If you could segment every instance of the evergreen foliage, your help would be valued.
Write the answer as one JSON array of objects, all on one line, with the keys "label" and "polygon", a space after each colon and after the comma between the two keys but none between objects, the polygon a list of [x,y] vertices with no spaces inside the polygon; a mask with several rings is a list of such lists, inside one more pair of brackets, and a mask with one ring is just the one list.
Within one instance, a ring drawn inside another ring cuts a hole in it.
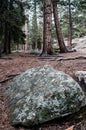
[{"label": "evergreen foliage", "polygon": [[[8,42],[12,44],[13,43],[23,43],[24,45],[25,41],[24,43],[25,36],[24,31],[23,33],[22,28],[25,23],[26,18],[25,15],[24,10],[26,6],[26,2],[22,2],[21,0],[9,0],[11,1],[6,0],[2,1],[4,0],[0,0],[0,17],[1,15],[0,20],[0,41],[2,48],[2,51],[6,52],[4,53],[9,53],[9,50],[8,49],[10,48],[6,48],[6,50],[3,49],[3,47],[4,49],[7,43],[7,38],[8,40],[10,36],[10,41],[8,41]],[[5,36],[8,34],[5,35],[5,33],[8,33],[9,31],[9,36]],[[4,41],[4,45],[3,43]]]}]

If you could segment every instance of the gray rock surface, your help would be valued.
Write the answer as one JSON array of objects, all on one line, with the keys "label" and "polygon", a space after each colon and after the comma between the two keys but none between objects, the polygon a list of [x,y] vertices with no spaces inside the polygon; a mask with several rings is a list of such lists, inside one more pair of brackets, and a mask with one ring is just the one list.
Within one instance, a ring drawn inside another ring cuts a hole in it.
[{"label": "gray rock surface", "polygon": [[59,71],[56,70],[49,66],[45,66],[43,67],[39,67],[30,69],[13,79],[13,81],[5,88],[5,92],[9,95],[8,101],[8,105],[9,105],[11,109],[10,116],[11,123],[14,125],[21,124],[27,126],[32,126],[36,124],[43,123],[47,121],[51,120],[55,118],[62,117],[73,113],[79,110],[81,107],[86,105],[86,98],[82,90],[76,81],[75,81],[68,75],[63,72]]},{"label": "gray rock surface", "polygon": [[75,74],[76,78],[78,78],[78,81],[81,82],[83,81],[85,84],[86,86],[86,71],[76,71]]}]

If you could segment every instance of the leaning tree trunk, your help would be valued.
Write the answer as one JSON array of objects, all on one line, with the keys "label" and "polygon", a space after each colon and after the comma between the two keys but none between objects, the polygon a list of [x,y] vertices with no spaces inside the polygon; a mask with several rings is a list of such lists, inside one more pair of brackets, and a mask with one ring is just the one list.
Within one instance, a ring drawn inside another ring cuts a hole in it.
[{"label": "leaning tree trunk", "polygon": [[55,24],[56,28],[56,32],[59,46],[61,54],[62,53],[68,52],[67,51],[67,49],[64,43],[64,41],[62,35],[59,21],[58,16],[58,11],[57,2],[55,1],[53,1],[53,11]]},{"label": "leaning tree trunk", "polygon": [[52,5],[51,0],[44,0],[44,19],[43,32],[43,50],[41,55],[53,54],[51,53],[53,53],[52,42],[51,34],[51,30],[52,16]]}]

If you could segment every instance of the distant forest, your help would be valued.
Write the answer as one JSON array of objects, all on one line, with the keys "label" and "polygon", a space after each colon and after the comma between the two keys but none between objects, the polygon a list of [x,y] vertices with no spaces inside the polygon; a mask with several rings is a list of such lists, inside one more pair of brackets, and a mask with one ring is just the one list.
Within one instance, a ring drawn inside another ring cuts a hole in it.
[{"label": "distant forest", "polygon": [[64,39],[66,38],[68,41],[68,46],[72,47],[72,39],[77,37],[81,37],[86,35],[86,0],[37,0],[0,0],[0,57],[3,53],[5,54],[9,54],[13,51],[11,50],[19,49],[19,46],[22,45],[22,49],[28,49],[32,48],[33,50],[35,49],[42,50],[41,56],[42,55],[53,54],[53,48],[52,44],[57,40],[58,41],[59,49],[61,53],[65,52],[69,52],[65,44]]}]

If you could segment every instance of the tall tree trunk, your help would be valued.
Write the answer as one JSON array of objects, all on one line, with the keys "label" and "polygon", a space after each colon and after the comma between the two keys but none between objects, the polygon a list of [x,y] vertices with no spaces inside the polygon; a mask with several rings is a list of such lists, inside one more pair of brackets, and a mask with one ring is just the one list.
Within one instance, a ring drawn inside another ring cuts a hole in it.
[{"label": "tall tree trunk", "polygon": [[63,53],[67,52],[68,51],[64,43],[63,37],[61,31],[60,25],[58,17],[58,9],[57,2],[56,1],[52,1],[53,3],[53,11],[55,24],[56,28],[56,32],[59,46],[60,48],[60,52]]},{"label": "tall tree trunk", "polygon": [[9,26],[9,30],[8,43],[8,54],[12,53],[11,52],[11,28]]},{"label": "tall tree trunk", "polygon": [[0,44],[0,58],[1,56],[1,42]]},{"label": "tall tree trunk", "polygon": [[9,23],[5,22],[5,26],[4,37],[4,48],[3,53],[9,54],[8,53],[8,48],[9,36],[8,24]]},{"label": "tall tree trunk", "polygon": [[[6,21],[5,20],[5,24],[4,35],[4,48],[3,52],[7,54],[10,54],[11,52],[11,48],[10,44],[11,36],[10,37],[11,31],[10,33],[11,29],[11,28],[8,22]],[[6,7],[5,8],[7,11],[12,9],[12,6],[13,0],[10,0],[10,3],[8,3],[8,0],[6,0]],[[8,9],[8,7],[9,7],[9,8]]]},{"label": "tall tree trunk", "polygon": [[[11,51],[11,27],[8,23],[9,36],[8,34],[8,52],[10,55]],[[15,0],[10,0],[9,7],[10,12],[13,8],[13,1]]]},{"label": "tall tree trunk", "polygon": [[51,0],[44,0],[44,19],[43,32],[43,48],[42,55],[52,54],[53,53],[52,42],[51,34],[51,30],[52,16],[52,4]]},{"label": "tall tree trunk", "polygon": [[69,45],[71,48],[72,44],[72,21],[71,8],[71,4],[70,0],[69,1]]},{"label": "tall tree trunk", "polygon": [[32,40],[32,47],[33,49],[37,49],[37,41],[38,31],[37,18],[37,0],[35,0],[33,1],[34,7],[33,6],[34,10],[34,13],[33,11],[34,14],[33,13],[32,26],[32,31],[33,35]]},{"label": "tall tree trunk", "polygon": [[[7,55],[8,51],[8,23],[9,22],[5,21],[4,26],[4,40],[3,53],[6,53]],[[6,0],[5,3],[6,4],[5,7],[5,11],[9,10],[8,9],[8,0]],[[5,18],[6,20],[6,15]]]}]

